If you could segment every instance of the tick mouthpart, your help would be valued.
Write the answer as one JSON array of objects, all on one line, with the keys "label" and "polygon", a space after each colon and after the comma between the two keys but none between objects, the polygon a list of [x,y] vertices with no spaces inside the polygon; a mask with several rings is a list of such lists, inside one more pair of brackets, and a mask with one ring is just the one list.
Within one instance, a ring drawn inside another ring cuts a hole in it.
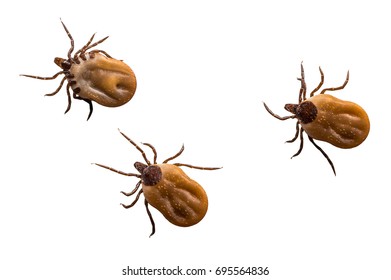
[{"label": "tick mouthpart", "polygon": [[148,166],[147,165],[140,162],[136,162],[135,161],[134,166],[138,172],[140,172],[141,175]]},{"label": "tick mouthpart", "polygon": [[296,111],[298,106],[298,104],[286,104],[284,107],[284,109],[296,115]]},{"label": "tick mouthpart", "polygon": [[71,68],[71,64],[70,61],[67,60],[62,58],[57,57],[54,59],[54,63],[61,68],[65,70],[69,70]]}]

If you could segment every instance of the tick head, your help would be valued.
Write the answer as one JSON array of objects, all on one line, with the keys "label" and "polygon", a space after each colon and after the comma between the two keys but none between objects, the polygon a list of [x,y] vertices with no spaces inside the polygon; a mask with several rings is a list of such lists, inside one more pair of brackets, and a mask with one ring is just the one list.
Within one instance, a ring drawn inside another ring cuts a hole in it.
[{"label": "tick head", "polygon": [[298,104],[286,104],[284,107],[285,109],[295,115],[300,122],[304,124],[310,123],[316,119],[317,113],[317,109],[315,105],[310,101],[305,101]]},{"label": "tick head", "polygon": [[54,59],[54,63],[58,66],[64,70],[69,70],[71,67],[71,62],[68,60],[66,60],[62,58],[57,57]]},{"label": "tick head", "polygon": [[162,176],[162,172],[160,167],[156,165],[151,165],[149,166],[140,162],[135,162],[134,167],[140,172],[142,181],[144,185],[149,186],[153,186],[157,184],[161,180]]}]

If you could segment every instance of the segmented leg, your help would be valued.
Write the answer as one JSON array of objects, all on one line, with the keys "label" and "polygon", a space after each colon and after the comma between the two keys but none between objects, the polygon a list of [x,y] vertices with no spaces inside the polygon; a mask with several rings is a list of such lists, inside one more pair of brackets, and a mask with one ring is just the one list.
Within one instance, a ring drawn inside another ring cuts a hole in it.
[{"label": "segmented leg", "polygon": [[130,192],[128,193],[121,191],[121,193],[127,196],[130,196],[134,194],[139,188],[141,184],[141,179],[136,185],[134,189]]},{"label": "segmented leg", "polygon": [[68,105],[66,111],[63,113],[65,114],[70,110],[71,106],[71,102],[70,87],[70,83],[68,83],[66,88],[68,100]]},{"label": "segmented leg", "polygon": [[300,128],[299,130],[299,121],[297,121],[296,124],[296,131],[295,135],[291,140],[287,140],[286,143],[293,143],[298,137]]},{"label": "segmented leg", "polygon": [[135,147],[140,151],[143,157],[147,164],[147,165],[151,165],[150,161],[147,158],[145,153],[136,143],[123,133],[119,130],[119,131],[123,137],[124,137]]},{"label": "segmented leg", "polygon": [[60,18],[60,20],[71,42],[71,46],[68,52],[68,56],[67,54],[69,60],[72,61],[72,57],[71,56],[74,49],[74,40],[72,36],[65,25],[62,21]]},{"label": "segmented leg", "polygon": [[349,72],[348,70],[346,79],[343,85],[339,87],[331,88],[327,88],[322,90],[320,94],[324,94],[327,91],[334,91],[343,89],[347,84],[349,80]]},{"label": "segmented leg", "polygon": [[296,116],[294,115],[289,116],[281,117],[278,115],[272,112],[266,104],[267,103],[263,102],[265,108],[268,112],[270,114],[274,117],[280,120],[284,120],[296,118]]},{"label": "segmented leg", "polygon": [[66,79],[66,77],[63,77],[63,78],[60,83],[60,84],[57,89],[53,92],[48,94],[45,94],[45,96],[53,96],[59,92],[63,85]]},{"label": "segmented leg", "polygon": [[187,164],[177,163],[172,164],[178,166],[183,166],[195,169],[206,170],[215,170],[223,168],[221,167],[203,167],[195,166]]},{"label": "segmented leg", "polygon": [[166,163],[171,160],[176,158],[180,155],[181,155],[184,150],[184,146],[183,144],[179,152],[174,155],[175,156],[170,157],[163,161],[163,163]]},{"label": "segmented leg", "polygon": [[93,112],[93,105],[91,100],[87,99],[81,99],[84,101],[89,104],[89,113],[87,118],[87,122],[89,120]]},{"label": "segmented leg", "polygon": [[154,164],[157,164],[157,154],[156,150],[151,144],[147,143],[142,143],[142,144],[151,148],[154,154]]},{"label": "segmented leg", "polygon": [[109,58],[112,58],[108,53],[102,50],[94,50],[90,52],[90,54],[93,53],[91,54],[98,53],[102,53]]},{"label": "segmented leg", "polygon": [[102,39],[96,42],[91,45],[90,45],[85,48],[84,49],[81,53],[84,53],[88,50],[100,44],[106,40],[109,36],[107,36]]},{"label": "segmented leg", "polygon": [[326,153],[315,143],[312,137],[308,136],[308,137],[311,142],[323,155],[327,160],[329,163],[336,177],[336,173],[333,163]]},{"label": "segmented leg", "polygon": [[305,81],[304,68],[302,62],[301,65],[301,78],[297,78],[300,82],[301,80],[301,87],[299,93],[299,104],[304,100],[306,100],[306,89],[307,89]]},{"label": "segmented leg", "polygon": [[136,204],[140,197],[143,192],[143,189],[141,189],[138,193],[134,201],[129,205],[125,205],[121,203],[122,206],[127,209],[130,208]]},{"label": "segmented leg", "polygon": [[149,237],[151,237],[155,232],[155,224],[151,213],[148,207],[148,203],[146,199],[145,198],[144,202],[148,216],[150,220],[152,227],[152,231]]},{"label": "segmented leg", "polygon": [[321,80],[318,86],[310,93],[310,97],[312,97],[316,91],[320,89],[320,88],[323,84],[324,80],[324,75],[321,69],[321,67],[319,67],[319,69],[321,76]]},{"label": "segmented leg", "polygon": [[81,53],[83,52],[84,53],[86,49],[90,44],[94,38],[94,37],[96,33],[94,33],[90,39],[85,46],[84,46],[76,52],[75,53],[73,57],[75,61],[76,59],[77,61],[77,56]]},{"label": "segmented leg", "polygon": [[128,173],[115,169],[111,167],[108,167],[108,166],[96,163],[93,163],[93,164],[98,166],[109,170],[122,175],[127,176],[133,176],[139,178],[141,178],[141,175],[139,174],[132,173]]},{"label": "segmented leg", "polygon": [[299,150],[290,158],[292,159],[294,157],[298,156],[301,152],[303,148],[304,141],[303,140],[303,132],[304,130],[301,126],[300,131],[300,145]]},{"label": "segmented leg", "polygon": [[[223,168],[221,167],[203,167],[195,166],[187,164],[179,163],[174,163],[173,165],[179,166],[183,166],[195,169],[206,170],[215,170]],[[163,162],[163,163],[167,163],[167,162],[176,158],[183,153],[184,149],[184,145],[183,144],[180,150],[180,151],[173,156],[169,158],[164,161]]]},{"label": "segmented leg", "polygon": [[61,71],[55,74],[51,77],[43,77],[32,75],[20,74],[20,76],[30,77],[31,78],[45,80],[50,80],[54,79],[60,75],[65,73],[65,71]]},{"label": "segmented leg", "polygon": [[[73,90],[73,98],[75,99],[82,100],[87,103],[89,104],[89,113],[87,118],[87,122],[89,120],[93,112],[93,105],[91,100],[80,97],[79,94],[81,90],[79,87],[78,87]],[[75,81],[71,81],[72,84],[72,82],[76,83]],[[68,84],[69,86],[71,85],[69,84]]]}]

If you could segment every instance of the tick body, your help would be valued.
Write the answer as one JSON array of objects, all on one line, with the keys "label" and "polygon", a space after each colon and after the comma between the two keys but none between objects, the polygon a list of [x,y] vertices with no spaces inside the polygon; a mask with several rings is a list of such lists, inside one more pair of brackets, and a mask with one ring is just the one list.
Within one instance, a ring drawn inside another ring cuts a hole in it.
[{"label": "tick body", "polygon": [[188,177],[182,169],[175,165],[171,164],[158,164],[153,166],[157,166],[161,171],[161,180],[155,185],[147,185],[144,180],[142,184],[143,191],[145,198],[148,202],[150,204],[161,212],[166,219],[175,225],[183,227],[193,226],[202,220],[206,213],[208,208],[208,199],[205,191],[200,184]]},{"label": "tick body", "polygon": [[72,89],[74,99],[83,100],[89,104],[90,111],[87,120],[89,119],[93,111],[92,101],[107,107],[117,107],[125,104],[132,98],[136,90],[137,82],[134,74],[131,68],[121,60],[114,59],[103,50],[92,50],[90,49],[100,44],[108,38],[108,36],[92,44],[95,34],[90,39],[86,45],[72,55],[74,48],[74,41],[65,24],[61,22],[71,42],[71,48],[69,49],[67,59],[55,57],[54,62],[63,70],[50,77],[42,77],[31,75],[20,75],[32,78],[44,80],[52,80],[63,74],[64,76],[57,89],[53,92],[45,95],[52,96],[58,93],[61,89],[65,81],[67,81],[66,89],[68,98],[68,106],[65,112],[66,113],[71,109],[71,96],[70,89]]},{"label": "tick body", "polygon": [[349,71],[343,85],[339,87],[323,89],[317,96],[313,95],[322,87],[324,80],[324,76],[320,67],[321,80],[319,84],[310,94],[310,98],[306,99],[306,87],[303,64],[301,67],[301,78],[298,78],[301,82],[298,104],[286,104],[285,109],[294,115],[284,117],[280,117],[272,112],[264,102],[265,108],[271,115],[280,120],[297,119],[296,132],[294,138],[286,142],[292,143],[300,136],[300,146],[298,152],[292,156],[292,158],[300,154],[303,147],[303,132],[306,132],[310,141],[325,157],[332,168],[334,174],[336,174],[334,166],[327,154],[314,142],[314,139],[327,142],[337,147],[346,149],[355,147],[361,144],[367,138],[370,128],[370,122],[367,114],[364,109],[355,103],[348,101],[341,100],[324,92],[329,91],[334,91],[343,89],[347,84],[349,80]]},{"label": "tick body", "polygon": [[142,144],[151,148],[154,154],[154,160],[152,164],[146,156],[145,152],[132,140],[124,134],[120,132],[130,143],[140,151],[146,163],[137,162],[133,165],[140,174],[123,172],[101,164],[96,165],[126,176],[133,176],[140,179],[133,190],[128,193],[122,192],[125,196],[130,196],[138,192],[134,201],[129,205],[120,204],[125,208],[129,208],[135,205],[143,192],[145,198],[144,203],[152,225],[152,230],[151,237],[155,232],[155,224],[148,206],[151,205],[162,213],[165,218],[174,225],[185,227],[193,226],[203,219],[208,209],[208,198],[206,193],[202,186],[187,176],[180,166],[204,170],[215,170],[221,168],[211,167],[200,167],[187,164],[177,163],[169,164],[168,162],[178,157],[184,150],[184,145],[177,154],[165,160],[160,164],[156,164],[157,154],[155,149],[151,144],[145,143]]},{"label": "tick body", "polygon": [[361,144],[367,137],[369,133],[370,125],[369,119],[364,109],[355,103],[347,101],[341,100],[329,94],[321,94],[310,98],[305,102],[311,102],[317,110],[316,118],[311,123],[300,123],[306,133],[311,137],[318,140],[327,142],[337,147],[346,149],[355,147]]}]

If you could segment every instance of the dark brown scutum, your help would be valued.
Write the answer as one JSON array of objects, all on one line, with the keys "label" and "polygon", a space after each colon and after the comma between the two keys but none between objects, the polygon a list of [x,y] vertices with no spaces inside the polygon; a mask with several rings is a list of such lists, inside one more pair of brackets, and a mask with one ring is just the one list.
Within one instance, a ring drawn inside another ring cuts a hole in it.
[{"label": "dark brown scutum", "polygon": [[162,172],[160,167],[156,165],[151,165],[144,169],[141,175],[142,180],[144,185],[149,186],[153,186],[157,184],[161,181],[162,177]]},{"label": "dark brown scutum", "polygon": [[296,109],[296,115],[299,120],[303,123],[305,124],[310,123],[316,119],[317,115],[317,109],[315,105],[311,102],[310,101],[307,101],[300,103]]}]

